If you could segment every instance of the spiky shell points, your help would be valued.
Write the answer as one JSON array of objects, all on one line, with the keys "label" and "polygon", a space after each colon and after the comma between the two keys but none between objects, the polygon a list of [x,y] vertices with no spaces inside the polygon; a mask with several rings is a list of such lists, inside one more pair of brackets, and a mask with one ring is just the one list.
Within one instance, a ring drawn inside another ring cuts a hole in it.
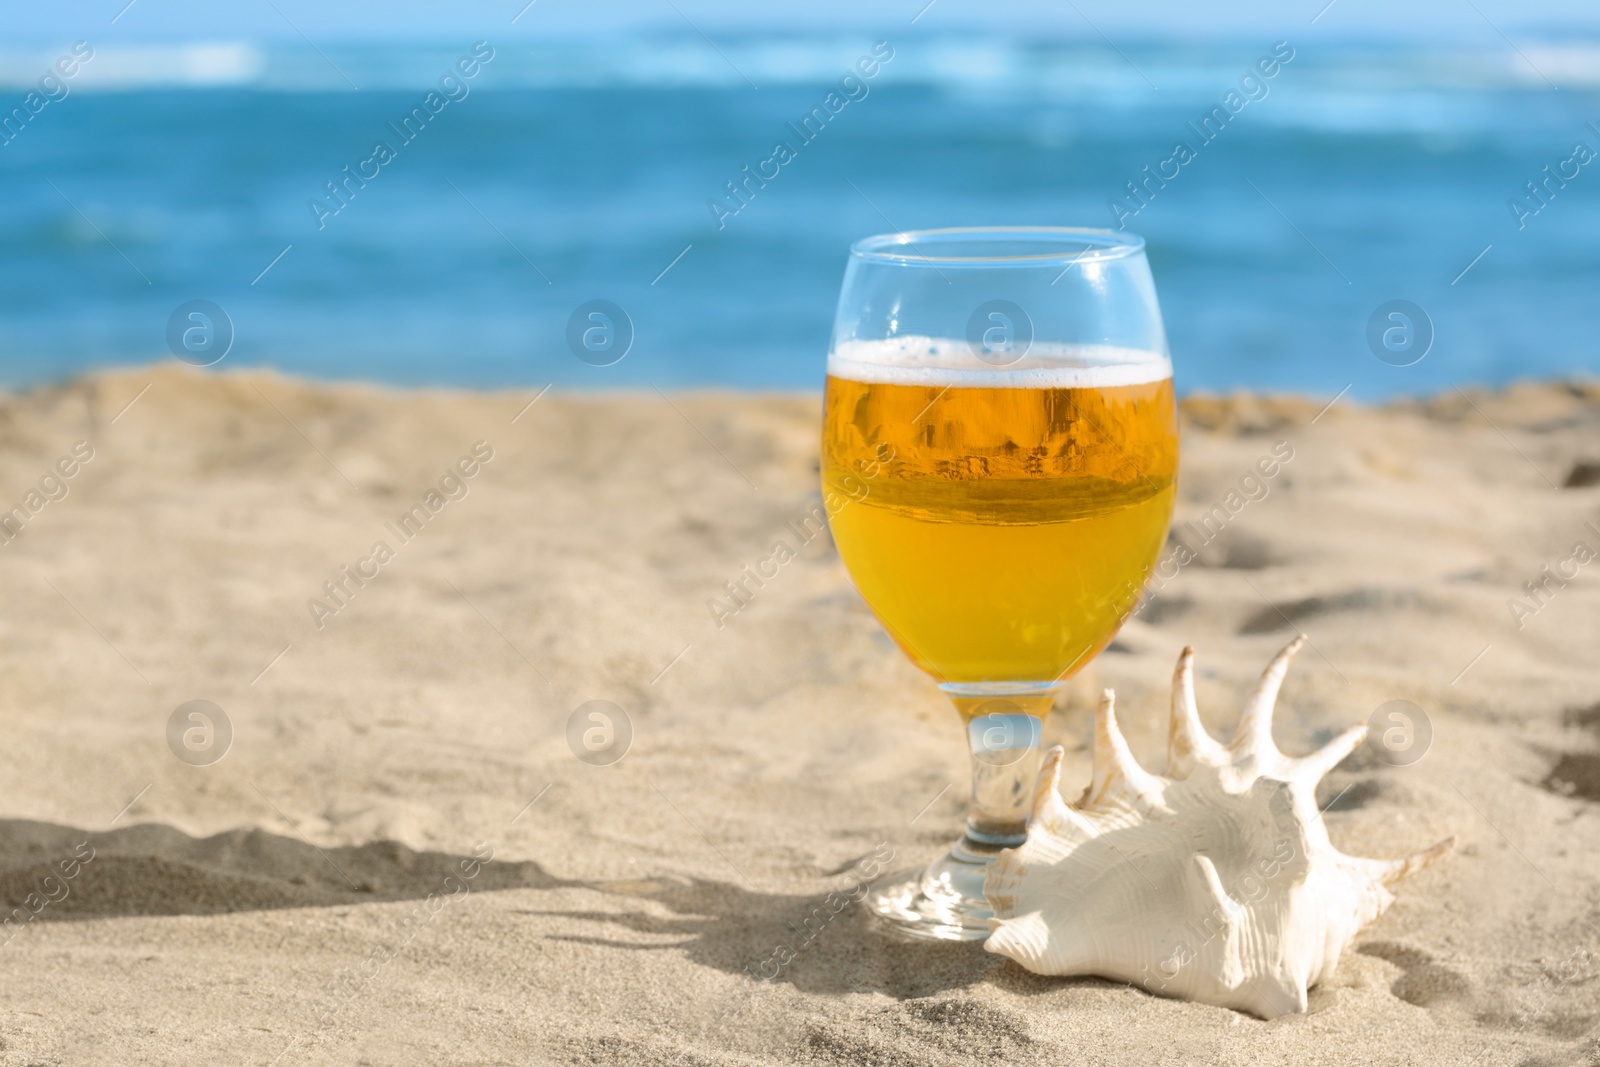
[{"label": "spiky shell points", "polygon": [[1308,989],[1330,974],[1358,931],[1381,914],[1394,899],[1388,887],[1444,855],[1455,843],[1454,836],[1406,859],[1386,861],[1347,856],[1332,847],[1313,797],[1319,780],[1365,739],[1366,726],[1353,727],[1308,757],[1281,754],[1270,735],[1274,705],[1290,660],[1305,640],[1299,637],[1280,652],[1262,674],[1229,745],[1214,740],[1202,727],[1193,694],[1193,648],[1185,648],[1175,669],[1168,749],[1168,777],[1148,773],[1134,759],[1116,722],[1113,692],[1105,691],[1096,716],[1092,780],[1077,805],[1066,805],[1058,791],[1063,749],[1047,752],[1036,786],[1031,820],[1025,844],[1001,853],[988,874],[984,892],[995,914],[985,948],[1042,975],[1093,975],[1137,984],[1153,993],[1233,1008],[1269,1019],[1306,1010]]}]

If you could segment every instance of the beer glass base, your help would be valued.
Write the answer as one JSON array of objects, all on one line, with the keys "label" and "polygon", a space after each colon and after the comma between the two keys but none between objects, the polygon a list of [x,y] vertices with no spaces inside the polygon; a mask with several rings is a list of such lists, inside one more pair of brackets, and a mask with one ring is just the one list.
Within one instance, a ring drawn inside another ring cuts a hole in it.
[{"label": "beer glass base", "polygon": [[984,896],[983,886],[990,864],[999,851],[964,839],[925,868],[902,871],[884,876],[871,885],[864,902],[870,911],[900,933],[920,939],[977,941],[987,938],[993,912]]}]

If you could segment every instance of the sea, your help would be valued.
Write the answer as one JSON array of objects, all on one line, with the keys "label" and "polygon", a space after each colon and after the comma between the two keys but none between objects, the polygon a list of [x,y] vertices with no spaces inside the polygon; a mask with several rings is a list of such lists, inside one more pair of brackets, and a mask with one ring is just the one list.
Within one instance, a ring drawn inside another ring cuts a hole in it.
[{"label": "sea", "polygon": [[[1054,225],[1128,229],[1145,237],[1181,392],[1260,390],[1373,399],[1600,373],[1600,41],[1561,36],[1407,44],[1334,39],[1300,22],[1279,38],[1179,42],[924,33],[702,35],[698,32],[344,44],[302,40],[0,44],[0,386],[17,390],[98,368],[174,357],[225,369],[264,366],[319,379],[473,388],[816,390],[849,244],[870,234],[943,226]],[[581,340],[593,322],[613,330],[596,351]]]}]

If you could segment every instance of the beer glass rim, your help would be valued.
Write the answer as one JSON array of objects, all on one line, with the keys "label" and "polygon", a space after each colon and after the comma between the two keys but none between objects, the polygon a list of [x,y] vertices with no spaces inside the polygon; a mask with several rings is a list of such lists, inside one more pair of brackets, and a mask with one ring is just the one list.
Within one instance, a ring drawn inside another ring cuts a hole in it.
[{"label": "beer glass rim", "polygon": [[1142,237],[1128,232],[1081,227],[1003,226],[936,228],[870,236],[851,244],[851,256],[862,260],[905,265],[954,266],[1050,266],[1121,258],[1142,252],[1145,243]]}]

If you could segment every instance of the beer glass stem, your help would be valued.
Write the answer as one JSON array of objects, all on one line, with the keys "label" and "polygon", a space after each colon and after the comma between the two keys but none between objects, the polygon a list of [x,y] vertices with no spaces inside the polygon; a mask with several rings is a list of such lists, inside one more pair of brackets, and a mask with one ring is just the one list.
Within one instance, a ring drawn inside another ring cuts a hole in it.
[{"label": "beer glass stem", "polygon": [[1029,717],[1022,728],[1035,739],[1031,745],[1015,747],[1005,752],[1004,762],[996,762],[996,753],[980,748],[973,748],[971,765],[971,795],[965,829],[965,841],[969,846],[986,851],[1015,847],[1023,843],[1026,834],[1039,758],[1038,739],[1041,727],[1039,719]]},{"label": "beer glass stem", "polygon": [[869,909],[914,937],[975,940],[986,937],[992,913],[983,891],[990,864],[1004,849],[1021,845],[1025,841],[1040,760],[1043,719],[1048,712],[1058,684],[992,683],[945,683],[941,686],[957,705],[967,733],[971,762],[971,788],[967,818],[962,837],[945,853],[922,869],[897,872],[877,881],[865,901]]},{"label": "beer glass stem", "polygon": [[970,853],[989,858],[1002,849],[1020,845],[1025,838],[1039,765],[1043,716],[1047,714],[1053,695],[1050,690],[1029,692],[1014,690],[998,695],[968,692],[949,692],[965,720],[971,760],[971,789],[968,814],[962,845]]}]

